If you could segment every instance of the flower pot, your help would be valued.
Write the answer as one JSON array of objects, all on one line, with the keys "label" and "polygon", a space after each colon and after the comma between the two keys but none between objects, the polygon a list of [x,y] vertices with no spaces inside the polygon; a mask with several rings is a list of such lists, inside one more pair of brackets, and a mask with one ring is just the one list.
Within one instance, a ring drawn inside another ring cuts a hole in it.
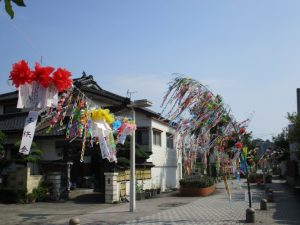
[{"label": "flower pot", "polygon": [[144,200],[145,198],[145,192],[140,192],[136,193],[136,200]]},{"label": "flower pot", "polygon": [[145,194],[145,198],[148,199],[152,197],[151,192],[150,191],[146,191]]},{"label": "flower pot", "polygon": [[157,190],[156,189],[152,189],[150,190],[151,194],[152,197],[156,197],[157,195]]},{"label": "flower pot", "polygon": [[201,197],[207,196],[211,194],[215,191],[215,185],[212,186],[203,188],[187,187],[180,187],[180,195],[183,196],[203,196]]}]

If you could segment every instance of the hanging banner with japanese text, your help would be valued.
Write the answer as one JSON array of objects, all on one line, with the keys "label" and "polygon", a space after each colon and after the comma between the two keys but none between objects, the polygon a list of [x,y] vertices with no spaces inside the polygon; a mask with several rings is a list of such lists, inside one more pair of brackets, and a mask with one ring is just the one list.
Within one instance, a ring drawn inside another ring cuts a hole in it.
[{"label": "hanging banner with japanese text", "polygon": [[36,111],[30,111],[26,119],[22,138],[20,147],[19,152],[25,155],[28,155],[30,152],[31,147],[35,131],[38,117],[38,112]]}]

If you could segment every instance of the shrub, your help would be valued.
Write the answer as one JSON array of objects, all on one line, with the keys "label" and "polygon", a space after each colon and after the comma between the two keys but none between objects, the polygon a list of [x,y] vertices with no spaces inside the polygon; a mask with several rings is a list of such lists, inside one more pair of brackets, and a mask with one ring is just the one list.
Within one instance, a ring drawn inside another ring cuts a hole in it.
[{"label": "shrub", "polygon": [[44,201],[46,199],[48,191],[49,191],[47,187],[45,187],[39,186],[41,187],[34,188],[32,192],[32,193],[37,200],[38,201]]},{"label": "shrub", "polygon": [[183,179],[178,182],[180,182],[180,186],[186,188],[186,187],[193,188],[204,188],[209,187],[213,185],[214,185],[214,179],[212,177],[206,176],[204,176],[199,179],[195,180]]},{"label": "shrub", "polygon": [[31,203],[35,202],[36,198],[35,194],[33,193],[28,193],[27,196],[27,203]]},{"label": "shrub", "polygon": [[1,188],[0,191],[0,201],[4,203],[25,203],[27,198],[27,192],[26,188]]},{"label": "shrub", "polygon": [[251,184],[252,183],[262,182],[263,178],[263,174],[251,173],[250,175],[249,173],[248,180]]}]

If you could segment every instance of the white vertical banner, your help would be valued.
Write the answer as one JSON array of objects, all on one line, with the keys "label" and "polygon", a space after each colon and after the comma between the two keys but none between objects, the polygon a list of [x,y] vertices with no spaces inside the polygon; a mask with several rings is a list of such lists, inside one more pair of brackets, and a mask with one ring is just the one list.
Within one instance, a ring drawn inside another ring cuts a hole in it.
[{"label": "white vertical banner", "polygon": [[37,121],[38,117],[38,112],[36,111],[30,111],[26,119],[22,137],[21,143],[20,147],[19,152],[25,155],[28,155],[30,152],[31,147],[35,131]]}]

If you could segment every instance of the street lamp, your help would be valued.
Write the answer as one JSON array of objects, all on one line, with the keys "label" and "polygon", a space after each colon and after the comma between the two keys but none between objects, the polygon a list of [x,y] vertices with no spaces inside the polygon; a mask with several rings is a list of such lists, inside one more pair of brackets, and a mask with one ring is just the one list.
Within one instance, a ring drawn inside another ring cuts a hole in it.
[{"label": "street lamp", "polygon": [[[130,212],[134,212],[136,207],[136,187],[135,168],[135,130],[133,130],[132,133],[131,141],[130,146]],[[152,105],[152,102],[151,102],[146,99],[141,99],[143,100],[136,100],[130,103],[127,107],[131,108],[132,115],[132,119],[135,123],[135,108],[146,107],[148,107]]]}]

